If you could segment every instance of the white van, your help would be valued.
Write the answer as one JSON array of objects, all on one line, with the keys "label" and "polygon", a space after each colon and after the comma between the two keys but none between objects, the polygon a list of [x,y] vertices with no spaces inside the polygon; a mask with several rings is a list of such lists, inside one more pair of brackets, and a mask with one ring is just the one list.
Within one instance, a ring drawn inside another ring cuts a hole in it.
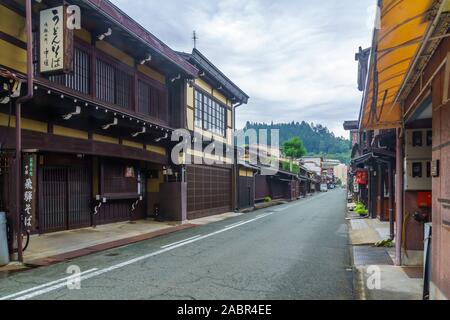
[{"label": "white van", "polygon": [[328,185],[326,184],[321,184],[320,188],[320,192],[328,192]]}]

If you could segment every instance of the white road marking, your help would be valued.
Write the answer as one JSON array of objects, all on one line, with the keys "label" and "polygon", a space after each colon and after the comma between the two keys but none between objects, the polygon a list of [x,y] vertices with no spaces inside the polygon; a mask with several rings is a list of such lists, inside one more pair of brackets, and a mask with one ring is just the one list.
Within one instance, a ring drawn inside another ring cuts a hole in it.
[{"label": "white road marking", "polygon": [[72,280],[76,278],[98,270],[98,268],[94,268],[87,271],[76,274],[57,280],[35,287],[22,291],[18,292],[14,294],[3,297],[0,298],[0,300],[6,300],[10,299],[23,295],[27,293],[41,289],[57,284],[61,282],[65,282],[64,285],[66,285],[68,280]]},{"label": "white road marking", "polygon": [[[133,259],[121,263],[104,269],[99,270],[98,268],[91,269],[78,275],[73,275],[69,277],[51,282],[4,297],[0,297],[0,300],[5,300],[19,297],[14,300],[27,300],[63,288],[67,285],[67,280],[70,280],[76,277],[79,277],[80,282],[86,280],[96,277],[101,275],[127,266],[173,250],[198,241],[211,237],[236,228],[256,221],[271,215],[275,214],[275,212],[269,212],[271,213],[262,214],[252,219],[234,224],[212,233],[201,236],[196,236],[178,243],[174,243],[167,247],[155,252]],[[323,194],[316,197],[305,200],[297,204],[302,204],[324,196]],[[282,208],[279,212],[292,208],[294,205]]]},{"label": "white road marking", "polygon": [[162,249],[170,247],[174,245],[175,245],[191,240],[199,237],[202,235],[196,235],[196,236],[189,238],[176,242],[163,246],[161,246]]},{"label": "white road marking", "polygon": [[225,226],[225,228],[233,227],[242,223],[242,221],[235,223]]},{"label": "white road marking", "polygon": [[[220,230],[182,242],[146,255],[132,259],[110,267],[103,269],[84,275],[79,278],[80,282],[96,277],[101,275],[130,265],[173,250],[187,245],[196,242],[222,233],[253,222],[274,214],[275,213],[268,213],[268,214],[260,216],[250,220],[244,221],[233,226],[226,227]],[[53,282],[46,285],[26,290],[31,293],[24,295],[20,295],[23,293],[17,293],[11,296],[18,297],[14,300],[27,300],[65,287],[67,283],[61,283]],[[8,297],[0,298],[1,299],[8,299]],[[44,288],[38,291],[33,290]]]}]

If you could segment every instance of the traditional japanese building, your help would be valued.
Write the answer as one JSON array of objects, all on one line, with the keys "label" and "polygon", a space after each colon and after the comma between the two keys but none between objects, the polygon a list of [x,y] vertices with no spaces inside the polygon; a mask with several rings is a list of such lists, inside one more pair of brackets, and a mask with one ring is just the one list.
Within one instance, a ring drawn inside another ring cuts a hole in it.
[{"label": "traditional japanese building", "polygon": [[[157,212],[159,184],[165,179],[163,167],[169,164],[168,153],[165,140],[172,129],[180,127],[180,119],[174,116],[184,111],[183,106],[179,101],[182,94],[175,91],[178,86],[197,75],[197,69],[182,59],[173,51],[107,1],[73,1],[81,10],[81,29],[72,31],[73,48],[69,49],[73,59],[70,73],[57,72],[43,73],[39,64],[44,57],[38,58],[44,30],[38,24],[40,12],[51,6],[50,2],[32,3],[33,49],[33,98],[22,106],[22,149],[35,158],[36,182],[36,209],[33,215],[34,232],[44,233],[145,217]],[[0,65],[25,80],[27,72],[27,37],[24,33],[26,22],[24,1],[1,1],[1,47]],[[9,150],[14,150],[16,146],[14,135],[15,118],[14,109],[6,105],[0,110],[2,145],[6,159]],[[14,190],[14,176],[4,176],[4,182]],[[6,211],[13,212],[13,208],[7,206]],[[12,198],[4,203],[14,203]],[[26,89],[23,84],[21,96]]]},{"label": "traditional japanese building", "polygon": [[[151,217],[169,220],[178,220],[231,211],[237,207],[235,194],[238,172],[232,159],[224,159],[224,165],[198,165],[178,166],[170,159],[173,143],[170,138],[173,130],[182,128],[208,135],[232,148],[235,107],[248,102],[248,96],[234,84],[217,68],[195,49],[190,55],[176,53],[107,0],[73,0],[63,6],[57,1],[0,0],[0,76],[1,210],[7,212],[11,232],[10,239],[15,239],[20,229],[28,229],[33,233],[45,233]],[[80,21],[80,26],[69,27],[69,17]],[[11,250],[18,245],[11,240]]]},{"label": "traditional japanese building", "polygon": [[[240,178],[243,168],[239,169],[234,144],[234,131],[236,124],[235,110],[240,106],[248,103],[249,96],[235,84],[198,50],[194,48],[192,53],[179,53],[179,55],[199,70],[199,77],[185,84],[185,127],[199,139],[203,140],[203,148],[214,142],[215,150],[214,155],[197,154],[198,150],[190,152],[187,156],[191,159],[190,164],[185,165],[187,189],[187,217],[190,219],[233,211],[239,207],[239,190]],[[252,183],[248,181],[248,186],[241,185],[247,195],[249,186],[253,190]],[[203,158],[203,164],[196,164],[196,159]],[[246,171],[246,176],[250,177],[251,173]]]},{"label": "traditional japanese building", "polygon": [[448,167],[449,105],[450,43],[448,36],[450,7],[448,1],[440,0],[426,0],[400,3],[393,1],[379,1],[381,28],[374,31],[373,43],[368,72],[367,83],[360,114],[359,129],[365,132],[377,132],[388,129],[390,144],[395,143],[396,159],[395,203],[396,209],[396,265],[423,265],[425,260],[425,297],[429,294],[430,298],[450,298],[450,277],[449,248],[450,231],[449,198],[447,182],[449,176]]}]

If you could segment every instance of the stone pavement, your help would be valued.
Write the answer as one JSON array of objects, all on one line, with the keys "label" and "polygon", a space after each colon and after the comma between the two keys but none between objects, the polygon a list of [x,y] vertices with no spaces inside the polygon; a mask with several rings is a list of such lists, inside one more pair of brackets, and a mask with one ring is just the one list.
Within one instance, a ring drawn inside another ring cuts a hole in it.
[{"label": "stone pavement", "polygon": [[389,238],[389,222],[381,222],[376,219],[361,218],[349,210],[348,215],[350,242],[352,246],[353,265],[355,272],[354,284],[356,298],[362,300],[422,300],[423,292],[423,267],[395,267],[393,262],[395,255],[394,248],[386,248],[373,246],[378,242]]}]

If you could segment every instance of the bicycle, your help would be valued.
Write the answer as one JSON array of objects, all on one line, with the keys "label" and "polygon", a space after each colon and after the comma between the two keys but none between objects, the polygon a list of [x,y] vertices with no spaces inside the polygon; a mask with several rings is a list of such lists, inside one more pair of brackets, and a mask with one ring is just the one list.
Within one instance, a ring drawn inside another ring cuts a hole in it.
[{"label": "bicycle", "polygon": [[[22,241],[22,252],[25,252],[29,246],[30,240],[30,233],[27,228],[24,217],[23,216],[21,217],[22,223],[22,229],[23,229],[21,233]],[[11,234],[9,229],[11,229],[8,226],[8,235],[10,235]],[[16,253],[19,251],[16,249],[14,249],[14,253]],[[8,237],[9,239],[9,236]]]},{"label": "bicycle", "polygon": [[22,250],[24,253],[27,249],[29,245],[30,241],[30,233],[28,229],[28,226],[26,225],[25,218],[22,214],[21,216],[22,228],[21,232],[22,240]]}]

